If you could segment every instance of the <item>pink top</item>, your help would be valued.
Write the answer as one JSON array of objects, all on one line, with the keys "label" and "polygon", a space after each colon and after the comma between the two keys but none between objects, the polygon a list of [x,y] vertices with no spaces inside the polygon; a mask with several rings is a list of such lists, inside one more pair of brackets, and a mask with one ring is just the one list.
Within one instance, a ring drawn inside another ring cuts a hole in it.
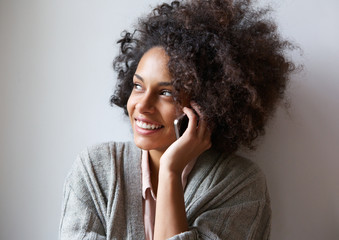
[{"label": "pink top", "polygon": [[[149,164],[148,151],[142,149],[142,161],[141,165],[142,171],[142,193],[143,197],[144,219],[144,224],[145,230],[146,240],[153,240],[154,227],[155,219],[156,201],[156,197],[153,190],[151,180],[151,173]],[[184,190],[187,182],[187,178],[189,174],[194,166],[196,159],[187,164],[183,171],[182,176],[182,181],[183,188]]]}]

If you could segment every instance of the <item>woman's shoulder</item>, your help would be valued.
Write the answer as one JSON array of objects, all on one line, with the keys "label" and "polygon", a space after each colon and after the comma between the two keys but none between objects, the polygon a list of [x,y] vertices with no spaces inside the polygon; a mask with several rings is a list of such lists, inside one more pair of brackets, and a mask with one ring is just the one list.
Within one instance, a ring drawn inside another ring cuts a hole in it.
[{"label": "woman's shoulder", "polygon": [[219,160],[225,163],[220,165],[224,166],[218,170],[228,173],[230,170],[236,175],[243,175],[247,177],[247,178],[251,176],[256,178],[260,178],[265,179],[265,176],[258,164],[253,161],[252,160],[240,155],[236,154],[231,154],[227,156],[225,156]]},{"label": "woman's shoulder", "polygon": [[91,157],[96,159],[107,158],[107,156],[113,156],[111,155],[118,156],[123,155],[127,153],[131,153],[131,154],[135,153],[139,153],[141,150],[138,148],[136,146],[133,142],[122,142],[108,141],[110,142],[106,142],[93,145],[88,147],[80,153],[80,156],[86,156]]},{"label": "woman's shoulder", "polygon": [[79,180],[88,177],[95,176],[100,179],[102,179],[106,176],[111,175],[113,171],[117,171],[124,170],[122,166],[129,162],[133,159],[139,159],[141,156],[141,150],[132,142],[117,142],[111,141],[90,146],[81,151],[78,155],[72,166],[70,171],[67,177],[68,180],[74,179]]},{"label": "woman's shoulder", "polygon": [[141,150],[132,142],[119,142],[111,141],[90,146],[80,152],[75,163],[77,169],[80,165],[86,168],[90,171],[94,171],[95,173],[99,175],[106,172],[111,169],[118,167],[115,165],[122,165],[128,162],[132,159],[139,159],[141,155]]},{"label": "woman's shoulder", "polygon": [[223,192],[225,196],[229,197],[232,193],[240,191],[241,192],[248,192],[252,194],[250,198],[257,200],[267,198],[267,188],[265,175],[256,163],[249,159],[236,154],[227,154],[211,150],[206,152],[198,158],[196,165],[192,171],[191,180],[191,191],[197,190],[202,193],[209,192],[214,192],[217,194]]},{"label": "woman's shoulder", "polygon": [[216,174],[221,176],[226,177],[230,175],[234,176],[243,175],[255,175],[264,177],[264,175],[258,164],[247,158],[234,153],[230,154],[219,152],[212,149],[207,151],[198,158],[197,165],[198,168],[203,168],[207,174],[213,172],[214,177]]},{"label": "woman's shoulder", "polygon": [[105,165],[115,164],[118,161],[123,161],[130,157],[140,156],[141,150],[132,142],[121,142],[109,141],[111,142],[106,142],[93,145],[88,147],[80,152],[77,159],[76,163],[81,164],[85,164],[96,165],[104,167],[109,167]]},{"label": "woman's shoulder", "polygon": [[93,188],[101,189],[103,195],[108,197],[111,184],[119,184],[119,182],[124,181],[124,175],[123,171],[127,168],[129,168],[131,172],[138,172],[138,169],[131,169],[132,167],[138,165],[132,163],[141,159],[141,150],[135,146],[132,142],[105,142],[88,147],[82,151],[80,153],[74,162],[66,178],[65,185],[73,189],[73,190],[79,199],[89,199],[91,195],[90,192],[99,192],[92,189]]}]

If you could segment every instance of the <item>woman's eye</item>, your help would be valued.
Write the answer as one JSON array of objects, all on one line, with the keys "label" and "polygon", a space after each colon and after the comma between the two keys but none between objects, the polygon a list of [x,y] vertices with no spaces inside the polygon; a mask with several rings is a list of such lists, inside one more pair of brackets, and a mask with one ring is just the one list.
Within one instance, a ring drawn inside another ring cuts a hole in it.
[{"label": "woman's eye", "polygon": [[163,90],[161,93],[162,95],[167,96],[172,96],[172,92],[169,90]]},{"label": "woman's eye", "polygon": [[134,89],[139,90],[143,89],[141,88],[143,87],[139,84],[137,83],[132,84],[134,85]]}]

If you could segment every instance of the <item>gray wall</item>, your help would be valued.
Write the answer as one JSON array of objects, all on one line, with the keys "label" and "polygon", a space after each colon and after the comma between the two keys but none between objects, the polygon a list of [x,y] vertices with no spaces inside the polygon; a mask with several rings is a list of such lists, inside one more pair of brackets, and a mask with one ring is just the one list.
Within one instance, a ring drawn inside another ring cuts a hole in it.
[{"label": "gray wall", "polygon": [[[75,0],[41,1],[0,0],[0,160],[0,240],[37,240],[57,238],[63,181],[77,154],[88,145],[110,140],[131,140],[128,123],[119,109],[110,107],[108,101],[114,85],[114,74],[111,67],[113,57],[117,51],[115,43],[123,29],[129,28],[138,15],[149,10],[157,1],[134,0],[116,1],[85,1]],[[287,110],[281,106],[269,125],[265,137],[261,139],[256,152],[241,152],[260,164],[266,174],[272,198],[273,217],[272,240],[293,239],[303,240],[330,239],[339,239],[339,144],[339,112],[337,96],[339,92],[339,14],[339,2],[335,0],[314,1],[300,0],[276,0],[271,2],[276,10],[276,16],[282,33],[300,45],[304,52],[303,56],[294,57],[305,64],[305,72],[294,76],[287,93],[291,107]]]}]

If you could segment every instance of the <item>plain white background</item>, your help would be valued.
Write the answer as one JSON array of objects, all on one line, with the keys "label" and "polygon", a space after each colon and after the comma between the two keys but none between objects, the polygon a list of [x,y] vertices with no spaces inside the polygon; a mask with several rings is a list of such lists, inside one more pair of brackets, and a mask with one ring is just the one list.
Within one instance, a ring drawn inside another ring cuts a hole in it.
[{"label": "plain white background", "polygon": [[[152,0],[98,1],[62,0],[55,1],[37,0],[0,0],[0,160],[0,240],[41,240],[57,238],[60,215],[63,183],[66,175],[77,154],[87,146],[110,140],[124,141],[132,139],[128,121],[117,107],[109,107],[109,98],[114,87],[115,75],[112,69],[112,60],[118,49],[115,43],[123,29],[129,29],[141,14],[149,11],[158,1]],[[257,152],[241,152],[258,163],[266,174],[271,195],[273,212],[272,240],[329,240],[339,239],[339,112],[337,96],[339,92],[339,14],[339,2],[335,0],[314,1],[300,0],[275,0],[270,2],[274,8],[280,31],[284,36],[300,45],[304,52],[302,56],[295,54],[294,58],[305,65],[304,72],[294,75],[287,92],[290,108],[279,107],[277,113],[268,126],[266,135],[260,140]]]}]

